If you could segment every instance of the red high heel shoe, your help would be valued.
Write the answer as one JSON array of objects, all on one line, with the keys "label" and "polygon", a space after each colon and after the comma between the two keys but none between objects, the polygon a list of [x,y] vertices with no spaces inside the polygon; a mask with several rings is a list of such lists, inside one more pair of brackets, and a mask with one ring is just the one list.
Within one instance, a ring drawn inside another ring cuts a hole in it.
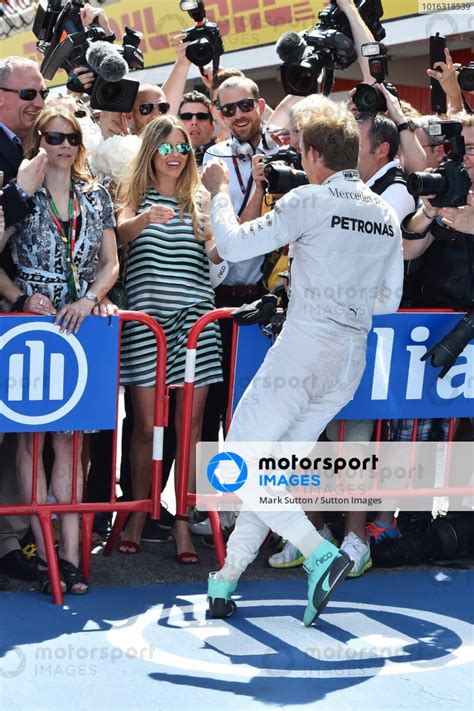
[{"label": "red high heel shoe", "polygon": [[[175,558],[178,563],[185,565],[191,565],[199,563],[199,557],[197,553],[188,551],[184,551],[180,553],[177,552],[177,544],[172,531],[171,533],[175,547]],[[184,521],[189,522],[189,516],[185,515],[175,514],[175,521]]]}]

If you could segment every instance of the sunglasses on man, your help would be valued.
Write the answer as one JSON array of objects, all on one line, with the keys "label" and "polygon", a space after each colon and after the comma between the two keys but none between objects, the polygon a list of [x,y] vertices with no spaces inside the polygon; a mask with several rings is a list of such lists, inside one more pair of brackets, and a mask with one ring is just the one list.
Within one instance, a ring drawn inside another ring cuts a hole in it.
[{"label": "sunglasses on man", "polygon": [[41,90],[29,89],[26,88],[17,90],[9,88],[1,87],[0,86],[0,90],[7,92],[14,93],[18,94],[20,99],[26,101],[33,101],[36,97],[39,94],[44,101],[49,94],[49,89],[45,88]]},{"label": "sunglasses on man", "polygon": [[150,102],[148,103],[144,103],[139,106],[139,113],[144,116],[151,114],[154,108],[156,107],[160,114],[167,114],[170,108],[170,104],[167,102],[160,102],[154,103]]},{"label": "sunglasses on man", "polygon": [[247,98],[236,102],[232,102],[220,105],[218,103],[218,109],[226,119],[227,118],[235,116],[237,108],[244,113],[248,113],[252,111],[254,107],[258,100],[254,98]]},{"label": "sunglasses on man", "polygon": [[184,112],[178,114],[178,118],[183,121],[191,121],[195,116],[198,121],[207,121],[207,120],[211,121],[212,117],[210,113],[204,112]]},{"label": "sunglasses on man", "polygon": [[45,141],[48,145],[57,146],[62,144],[66,139],[70,145],[76,147],[81,144],[81,134],[74,132],[69,133],[55,132],[48,131],[43,133],[39,132],[40,136],[44,137]]},{"label": "sunglasses on man", "polygon": [[191,148],[189,143],[185,142],[181,142],[176,144],[168,143],[164,143],[159,146],[157,150],[162,157],[166,157],[172,153],[175,146],[178,152],[178,153],[182,155],[186,155],[190,153]]}]

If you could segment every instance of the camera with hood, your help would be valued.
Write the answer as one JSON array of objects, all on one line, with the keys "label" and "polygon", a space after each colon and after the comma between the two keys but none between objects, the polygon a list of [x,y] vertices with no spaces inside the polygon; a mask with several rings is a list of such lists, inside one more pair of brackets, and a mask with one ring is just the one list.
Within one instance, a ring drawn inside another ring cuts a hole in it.
[{"label": "camera with hood", "polygon": [[37,48],[44,56],[40,70],[45,79],[52,80],[59,68],[65,69],[69,76],[68,88],[72,91],[84,93],[84,87],[74,72],[78,67],[86,66],[97,76],[90,91],[92,108],[110,111],[127,112],[132,110],[140,83],[124,78],[129,69],[143,69],[144,65],[143,55],[139,49],[142,34],[126,27],[121,48],[114,45],[115,35],[107,35],[105,31],[94,22],[88,30],[83,26],[79,11],[85,6],[81,0],[72,0],[63,6],[61,0],[50,0],[46,3],[39,4],[33,27],[33,31],[37,39]]},{"label": "camera with hood", "polygon": [[[399,98],[398,92],[395,86],[389,82],[385,81],[388,74],[388,65],[387,48],[383,43],[375,42],[362,44],[361,49],[362,55],[368,59],[369,70],[376,83],[380,83],[384,85],[390,93]],[[362,83],[357,86],[352,99],[358,111],[362,113],[372,113],[387,112],[387,107],[385,96],[377,86]]]},{"label": "camera with hood", "polygon": [[[331,0],[328,6],[318,14],[319,23],[304,33],[287,32],[277,41],[276,50],[283,63],[280,68],[282,81],[286,93],[298,96],[305,96],[318,91],[318,79],[323,73],[322,93],[327,96],[332,89],[335,69],[345,69],[358,59],[348,19],[334,0]],[[356,5],[359,13],[377,41],[383,40],[386,33],[380,22],[383,12],[381,0],[356,0]]]},{"label": "camera with hood", "polygon": [[265,164],[263,171],[266,179],[266,192],[276,195],[283,195],[295,188],[309,183],[306,173],[302,169],[300,154],[292,148],[282,148],[272,155],[264,157],[263,161]]},{"label": "camera with hood", "polygon": [[462,162],[465,154],[465,145],[462,133],[463,127],[460,121],[447,120],[431,123],[428,128],[429,132],[433,138],[442,136],[445,141],[449,141],[450,148],[447,157],[439,167],[432,172],[415,172],[410,174],[407,179],[407,188],[410,194],[416,197],[430,195],[434,195],[429,201],[433,207],[458,207],[466,205],[471,185],[469,174]]},{"label": "camera with hood", "polygon": [[181,31],[187,37],[182,41],[187,44],[186,51],[186,56],[189,61],[200,68],[212,62],[215,68],[213,74],[217,71],[220,56],[224,53],[224,48],[218,25],[208,21],[203,0],[181,0],[180,5],[180,9],[187,12],[195,22],[195,26]]}]

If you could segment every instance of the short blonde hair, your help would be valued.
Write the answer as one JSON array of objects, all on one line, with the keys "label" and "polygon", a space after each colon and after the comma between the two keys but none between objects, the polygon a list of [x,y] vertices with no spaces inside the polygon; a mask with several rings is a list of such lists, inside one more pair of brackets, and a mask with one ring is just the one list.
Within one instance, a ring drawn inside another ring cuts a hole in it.
[{"label": "short blonde hair", "polygon": [[470,114],[466,111],[463,111],[449,117],[452,120],[460,121],[464,129],[465,128],[474,128],[474,114]]},{"label": "short blonde hair", "polygon": [[297,123],[301,136],[303,150],[306,154],[312,146],[322,156],[325,166],[336,171],[347,169],[352,169],[357,167],[359,151],[359,129],[354,116],[343,103],[337,103],[327,98],[310,96],[301,102],[302,106],[298,108]]}]

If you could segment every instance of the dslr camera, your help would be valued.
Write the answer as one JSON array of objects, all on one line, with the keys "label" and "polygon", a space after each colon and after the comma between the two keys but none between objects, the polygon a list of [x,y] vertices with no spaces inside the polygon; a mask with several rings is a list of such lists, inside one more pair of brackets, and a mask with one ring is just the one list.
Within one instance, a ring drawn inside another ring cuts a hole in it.
[{"label": "dslr camera", "polygon": [[306,173],[302,170],[301,159],[300,155],[292,148],[283,148],[273,155],[265,156],[263,160],[265,164],[263,171],[266,179],[266,191],[271,194],[282,195],[295,188],[309,183]]},{"label": "dslr camera", "polygon": [[[368,58],[369,70],[376,83],[381,83],[394,95],[399,98],[397,90],[395,86],[389,82],[385,81],[388,71],[388,65],[387,48],[383,43],[375,42],[362,44],[361,49],[362,55]],[[385,97],[378,87],[365,83],[361,83],[356,88],[355,94],[352,99],[358,111],[362,113],[378,113],[387,111],[387,106]]]},{"label": "dslr camera", "polygon": [[[335,0],[331,0],[328,6],[318,14],[319,23],[315,27],[301,34],[294,32],[285,33],[277,42],[276,51],[283,63],[280,68],[282,81],[286,93],[298,96],[305,96],[318,91],[318,79],[323,71],[322,91],[325,96],[329,95],[334,81],[334,69],[345,69],[358,59],[350,26],[346,16],[336,4]],[[383,40],[386,33],[380,22],[383,12],[381,0],[355,0],[359,13],[377,41]]]},{"label": "dslr camera", "polygon": [[407,188],[410,194],[416,197],[430,195],[434,195],[430,202],[433,207],[458,207],[466,205],[471,185],[469,174],[462,162],[465,154],[465,143],[462,134],[463,126],[459,121],[451,120],[430,123],[429,132],[432,137],[442,136],[445,141],[449,141],[450,149],[444,162],[433,172],[415,172],[408,175],[407,182]]},{"label": "dslr camera", "polygon": [[81,0],[71,0],[62,7],[62,0],[47,0],[47,4],[43,1],[39,4],[33,27],[33,32],[37,38],[37,48],[45,57],[39,69],[45,78],[51,81],[60,67],[69,74],[68,88],[73,91],[84,92],[84,87],[73,70],[85,65],[97,76],[90,91],[92,108],[120,112],[128,112],[132,110],[140,82],[124,79],[129,69],[144,69],[144,59],[139,47],[142,35],[127,27],[120,47],[113,45],[115,35],[107,35],[104,30],[95,23],[88,29],[83,26],[80,15],[80,11],[84,4]]},{"label": "dslr camera", "polygon": [[224,52],[224,48],[218,25],[207,20],[206,12],[203,0],[181,0],[180,5],[180,9],[187,12],[195,22],[195,26],[181,31],[187,37],[182,41],[187,43],[186,52],[186,56],[189,61],[195,65],[201,68],[212,62],[217,71],[219,59]]},{"label": "dslr camera", "polygon": [[469,64],[461,68],[458,77],[458,81],[459,85],[462,90],[470,92],[474,91],[474,62],[470,62]]},{"label": "dslr camera", "polygon": [[433,367],[443,367],[438,377],[443,378],[455,363],[458,357],[464,350],[467,345],[474,337],[474,312],[469,312],[457,323],[455,327],[425,354],[421,358],[422,361],[429,360]]}]

